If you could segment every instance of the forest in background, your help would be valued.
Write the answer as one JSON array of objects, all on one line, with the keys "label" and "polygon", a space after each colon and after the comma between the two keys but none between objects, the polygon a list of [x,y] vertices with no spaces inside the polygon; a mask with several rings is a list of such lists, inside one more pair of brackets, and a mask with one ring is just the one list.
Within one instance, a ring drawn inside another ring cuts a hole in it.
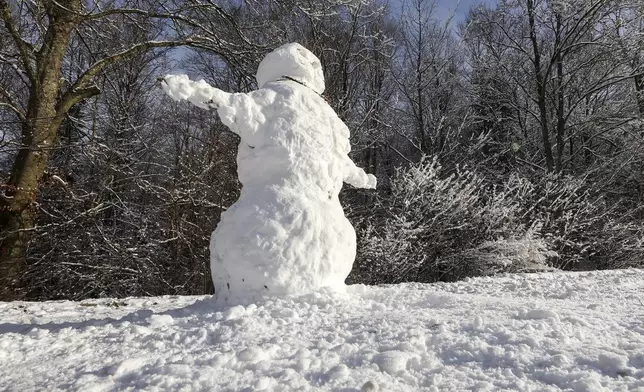
[{"label": "forest in background", "polygon": [[644,216],[642,212],[644,147],[644,3],[640,0],[501,0],[495,5],[474,5],[460,24],[440,16],[435,1],[326,0],[246,1],[173,0],[0,0],[0,241],[0,300],[22,298],[31,300],[211,293],[208,241],[220,215],[239,195],[235,161],[237,137],[226,130],[214,113],[170,100],[162,93],[156,78],[170,72],[185,72],[228,92],[246,92],[257,88],[254,74],[261,57],[283,43],[298,41],[320,57],[327,81],[324,97],[351,129],[352,159],[380,180],[376,192],[345,188],[340,196],[358,235],[358,255],[348,282],[366,284],[445,281],[496,273],[558,269],[576,270],[640,267],[644,264]]}]

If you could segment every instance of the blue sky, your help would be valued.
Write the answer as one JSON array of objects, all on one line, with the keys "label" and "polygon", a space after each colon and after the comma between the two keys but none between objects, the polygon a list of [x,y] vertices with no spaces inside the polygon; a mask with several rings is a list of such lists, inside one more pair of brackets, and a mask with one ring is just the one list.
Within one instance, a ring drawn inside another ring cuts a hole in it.
[{"label": "blue sky", "polygon": [[483,3],[491,4],[494,1],[490,0],[461,0],[460,2],[453,0],[437,0],[438,6],[441,13],[443,17],[447,17],[453,13],[456,7],[456,15],[455,20],[457,23],[463,20],[471,6],[476,5]]},{"label": "blue sky", "polygon": [[[453,23],[456,24],[463,20],[471,6],[483,3],[492,4],[496,3],[496,0],[461,0],[460,2],[456,0],[436,0],[438,17],[443,20],[446,19],[456,11],[456,14]],[[398,11],[400,8],[403,1],[409,1],[407,0],[391,0],[391,6],[394,11]]]}]

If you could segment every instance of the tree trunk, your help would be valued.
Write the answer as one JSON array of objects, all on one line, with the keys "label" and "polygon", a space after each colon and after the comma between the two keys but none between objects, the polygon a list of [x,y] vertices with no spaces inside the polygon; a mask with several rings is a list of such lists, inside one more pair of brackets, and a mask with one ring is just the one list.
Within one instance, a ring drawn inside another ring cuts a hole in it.
[{"label": "tree trunk", "polygon": [[532,43],[534,58],[533,62],[535,73],[537,97],[539,111],[539,115],[541,131],[547,170],[551,172],[554,168],[554,162],[551,143],[549,137],[548,121],[546,101],[546,81],[544,75],[542,74],[541,55],[537,38],[534,14],[534,5],[532,0],[527,0],[527,9],[530,28],[530,38]]},{"label": "tree trunk", "polygon": [[[0,260],[0,300],[13,300],[19,297],[12,289],[14,283],[19,276],[24,263],[31,232],[35,224],[36,212],[36,199],[38,192],[38,184],[44,173],[46,167],[49,154],[45,146],[54,144],[48,136],[41,145],[33,141],[25,141],[23,136],[23,144],[14,162],[12,174],[7,187],[6,197],[0,201],[0,229],[2,233]],[[52,120],[38,120],[35,127],[23,126],[23,135],[44,135],[50,128],[47,123]],[[43,143],[47,141],[51,143]]]},{"label": "tree trunk", "polygon": [[418,109],[416,117],[418,138],[420,139],[420,143],[421,149],[423,154],[431,154],[431,143],[429,143],[429,137],[427,134],[425,127],[425,121],[423,93],[422,82],[421,55],[419,50],[418,62],[416,72],[416,89],[417,101]]},{"label": "tree trunk", "polygon": [[420,21],[423,19],[421,2],[418,2],[416,11],[417,11],[418,22],[417,55],[415,67],[416,75],[416,90],[418,109],[416,119],[418,136],[420,140],[420,146],[423,154],[432,154],[432,148],[425,125],[424,101],[423,96],[424,91],[423,86],[423,76],[424,72],[423,61],[423,54],[424,36],[423,25]]},{"label": "tree trunk", "polygon": [[557,12],[556,19],[556,32],[555,47],[557,51],[555,60],[556,64],[556,76],[557,88],[556,95],[557,97],[556,114],[557,119],[556,130],[557,152],[555,169],[558,174],[563,170],[563,158],[565,147],[565,141],[564,139],[566,122],[564,108],[565,110],[564,99],[564,83],[563,62],[561,50],[559,50],[561,29],[561,17]]},{"label": "tree trunk", "polygon": [[48,162],[49,150],[55,143],[57,130],[63,120],[63,114],[57,106],[60,88],[59,80],[63,58],[72,32],[77,22],[75,10],[80,10],[80,0],[63,1],[64,8],[47,2],[50,25],[44,37],[42,48],[35,55],[35,65],[25,119],[22,128],[22,142],[14,162],[9,182],[5,185],[6,189],[5,195],[0,201],[0,300],[13,300],[19,298],[14,285],[25,263],[25,258],[31,232],[34,227],[36,215],[36,200],[38,193],[38,184],[44,173]]}]

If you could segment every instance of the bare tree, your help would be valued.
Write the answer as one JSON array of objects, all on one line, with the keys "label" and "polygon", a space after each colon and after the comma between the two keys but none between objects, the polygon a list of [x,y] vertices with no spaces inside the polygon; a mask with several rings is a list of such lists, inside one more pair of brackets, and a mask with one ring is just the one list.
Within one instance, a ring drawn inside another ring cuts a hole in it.
[{"label": "bare tree", "polygon": [[615,12],[610,14],[607,20],[603,22],[603,27],[607,30],[611,45],[614,49],[612,54],[617,55],[630,72],[632,77],[636,103],[641,117],[644,117],[644,5],[637,1],[633,2],[620,2]]},{"label": "bare tree", "polygon": [[598,110],[597,101],[608,99],[616,103],[625,99],[620,87],[625,81],[633,78],[633,73],[624,67],[622,62],[616,60],[608,29],[600,27],[609,20],[615,9],[612,3],[598,0],[590,3],[584,1],[552,2],[527,0],[523,1],[501,1],[496,9],[479,8],[471,13],[466,34],[466,41],[470,47],[479,46],[483,48],[485,60],[476,63],[481,74],[501,68],[505,78],[511,81],[515,88],[503,91],[503,100],[517,110],[516,117],[527,138],[532,124],[536,124],[540,136],[542,160],[531,160],[548,171],[561,172],[567,167],[572,170],[574,161],[580,156],[590,159],[590,153],[602,145],[596,142],[611,131],[622,126],[632,119],[624,105],[612,105],[609,114],[606,109]]},{"label": "bare tree", "polygon": [[462,54],[451,25],[453,14],[445,20],[440,19],[437,2],[432,0],[413,0],[403,3],[399,36],[400,43],[399,64],[394,74],[404,103],[402,110],[406,111],[413,131],[411,135],[416,142],[411,145],[419,152],[426,154],[441,154],[447,147],[447,139],[457,126],[458,118],[462,113],[457,114],[465,105],[459,104],[458,95],[462,89],[460,85],[462,63]]}]

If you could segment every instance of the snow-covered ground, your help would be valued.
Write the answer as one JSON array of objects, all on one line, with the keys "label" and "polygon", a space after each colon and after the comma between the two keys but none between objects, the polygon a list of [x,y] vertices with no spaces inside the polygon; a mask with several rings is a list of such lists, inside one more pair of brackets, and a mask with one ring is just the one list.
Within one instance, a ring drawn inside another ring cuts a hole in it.
[{"label": "snow-covered ground", "polygon": [[135,390],[158,391],[253,391],[257,390],[404,391],[518,390],[523,391],[644,391],[644,270],[581,273],[549,273],[480,278],[452,284],[412,284],[378,287],[350,286],[346,294],[323,293],[267,300],[249,306],[223,307],[204,297],[173,297],[87,300],[82,302],[0,303],[0,390],[14,391],[55,390],[96,391]]}]

